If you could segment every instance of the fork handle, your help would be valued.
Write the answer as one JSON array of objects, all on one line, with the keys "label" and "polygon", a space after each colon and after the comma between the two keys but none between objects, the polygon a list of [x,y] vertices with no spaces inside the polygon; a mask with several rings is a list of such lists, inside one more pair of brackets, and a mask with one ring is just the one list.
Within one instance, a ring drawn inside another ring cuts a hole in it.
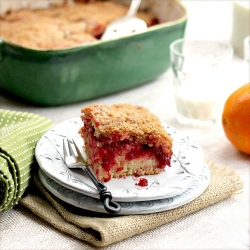
[{"label": "fork handle", "polygon": [[83,168],[82,168],[89,176],[94,185],[96,186],[99,192],[100,199],[104,205],[105,210],[110,213],[116,214],[120,212],[121,210],[121,205],[116,202],[112,201],[112,195],[110,191],[108,191],[106,186],[96,178],[92,171],[87,167]]},{"label": "fork handle", "polygon": [[108,191],[106,186],[101,182],[99,182],[99,186],[100,190],[99,192],[100,198],[104,205],[105,210],[110,213],[112,214],[116,214],[120,212],[121,210],[121,205],[116,202],[112,201],[112,195],[110,191]]}]

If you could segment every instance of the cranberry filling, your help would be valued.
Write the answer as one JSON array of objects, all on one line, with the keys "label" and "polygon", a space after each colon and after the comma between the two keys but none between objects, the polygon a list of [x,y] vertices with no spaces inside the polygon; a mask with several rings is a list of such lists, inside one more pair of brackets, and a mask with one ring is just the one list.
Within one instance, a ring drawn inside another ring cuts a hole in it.
[{"label": "cranberry filling", "polygon": [[144,187],[148,186],[148,180],[144,178],[140,178],[139,182],[135,184],[142,187]]},{"label": "cranberry filling", "polygon": [[[85,134],[85,143],[88,143],[92,151],[90,155],[91,155],[91,165],[94,165],[95,162],[101,162],[102,167],[105,171],[109,172],[112,167],[117,164],[116,157],[120,155],[125,155],[126,161],[130,161],[136,159],[143,158],[147,159],[155,157],[158,163],[157,168],[165,168],[166,165],[170,166],[170,160],[171,156],[168,157],[163,154],[160,149],[154,147],[150,147],[147,145],[142,145],[134,141],[131,142],[130,140],[126,139],[122,141],[118,141],[119,134],[114,133],[112,136],[112,140],[105,138],[100,138],[97,140],[93,133],[93,128],[87,125],[84,130]],[[118,172],[124,168],[121,166],[115,171]]]}]

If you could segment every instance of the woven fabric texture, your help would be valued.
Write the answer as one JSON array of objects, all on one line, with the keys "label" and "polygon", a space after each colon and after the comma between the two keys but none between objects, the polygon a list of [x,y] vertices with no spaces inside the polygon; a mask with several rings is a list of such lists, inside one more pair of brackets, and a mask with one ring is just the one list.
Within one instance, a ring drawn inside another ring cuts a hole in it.
[{"label": "woven fabric texture", "polygon": [[27,195],[22,197],[19,203],[27,208],[55,228],[60,231],[82,240],[98,247],[103,247],[155,228],[167,223],[174,221],[182,217],[200,210],[232,196],[242,191],[243,183],[238,175],[232,170],[227,167],[215,164],[208,161],[211,173],[211,181],[208,187],[203,194],[191,202],[187,204],[177,208],[163,212],[141,215],[118,216],[114,217],[107,215],[99,214],[76,208],[61,201],[49,193],[40,181],[36,170],[34,173],[33,182],[28,190]]},{"label": "woven fabric texture", "polygon": [[54,124],[46,118],[30,113],[13,111],[0,109],[0,212],[6,211],[14,206],[19,201],[30,182],[31,172],[31,167],[35,157],[34,158],[35,147],[37,142],[45,131]]}]

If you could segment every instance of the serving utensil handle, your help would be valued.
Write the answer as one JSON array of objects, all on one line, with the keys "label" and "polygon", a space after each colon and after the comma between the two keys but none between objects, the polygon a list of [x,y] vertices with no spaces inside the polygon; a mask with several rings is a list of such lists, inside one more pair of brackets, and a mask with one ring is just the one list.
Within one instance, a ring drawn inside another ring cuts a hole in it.
[{"label": "serving utensil handle", "polygon": [[142,0],[132,0],[128,11],[126,15],[127,16],[135,16],[135,15],[137,12],[139,8],[141,1]]}]

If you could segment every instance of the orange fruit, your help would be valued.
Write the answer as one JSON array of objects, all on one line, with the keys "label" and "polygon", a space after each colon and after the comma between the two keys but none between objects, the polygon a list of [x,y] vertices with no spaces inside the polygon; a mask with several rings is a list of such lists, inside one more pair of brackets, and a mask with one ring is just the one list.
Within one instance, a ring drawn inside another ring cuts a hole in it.
[{"label": "orange fruit", "polygon": [[225,134],[229,141],[240,151],[250,155],[250,83],[247,83],[239,88],[230,95],[226,101],[224,107],[222,115],[222,123]]}]

